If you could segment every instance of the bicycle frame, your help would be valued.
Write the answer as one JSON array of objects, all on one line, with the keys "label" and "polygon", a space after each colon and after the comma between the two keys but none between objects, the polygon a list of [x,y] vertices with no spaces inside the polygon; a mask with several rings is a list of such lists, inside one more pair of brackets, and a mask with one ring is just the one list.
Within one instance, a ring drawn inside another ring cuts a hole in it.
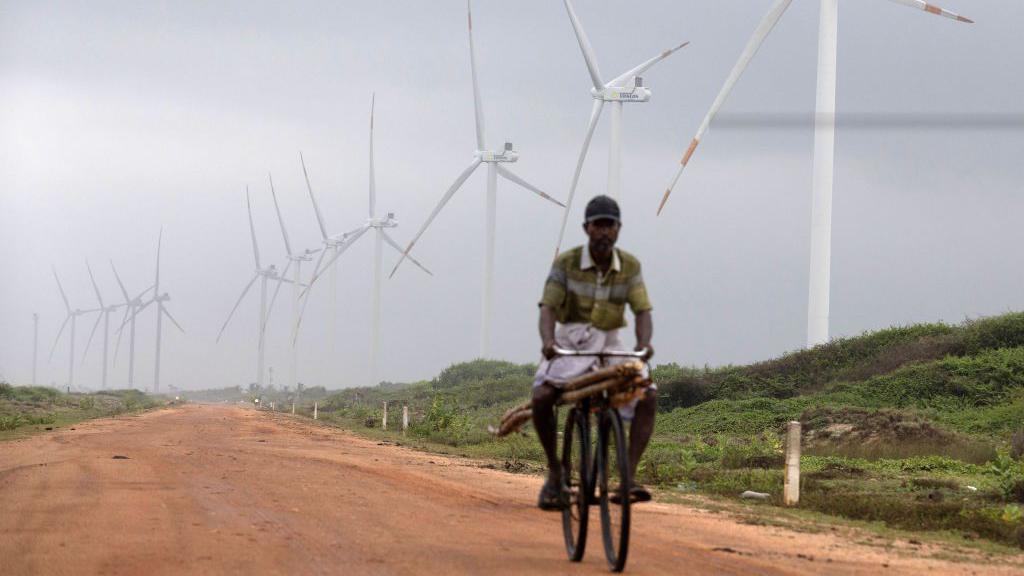
[{"label": "bicycle frame", "polygon": [[[578,540],[574,542],[571,524],[572,506],[563,512],[563,530],[570,560],[578,562],[582,559],[586,544],[588,509],[593,504],[600,504],[603,542],[609,567],[613,572],[620,572],[624,567],[628,553],[630,522],[629,492],[632,480],[628,464],[621,464],[626,457],[622,449],[626,437],[623,430],[622,421],[616,409],[611,407],[608,392],[604,391],[601,395],[578,400],[570,410],[570,417],[582,419],[581,429],[583,449],[580,456],[585,470],[581,476],[580,495],[583,509],[580,513],[580,525],[578,529]],[[607,435],[613,431],[616,437],[614,443],[619,452],[615,460],[626,470],[620,477],[623,483],[620,487],[621,511],[618,547],[614,542],[612,529],[610,525],[606,470]],[[555,357],[597,357],[603,367],[607,358],[620,357],[640,359],[646,363],[649,350],[631,351],[603,351],[593,352],[570,350],[555,347]],[[591,413],[596,417],[595,428],[598,438],[596,444],[591,436]],[[602,489],[600,498],[596,494],[600,478]],[[567,421],[567,432],[574,425]],[[571,442],[567,436],[566,442]]]}]

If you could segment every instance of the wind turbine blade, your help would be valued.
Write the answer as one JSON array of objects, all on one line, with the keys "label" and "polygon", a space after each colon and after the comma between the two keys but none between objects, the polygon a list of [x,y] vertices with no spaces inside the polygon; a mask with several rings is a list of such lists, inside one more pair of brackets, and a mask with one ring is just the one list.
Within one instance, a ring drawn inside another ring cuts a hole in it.
[{"label": "wind turbine blade", "polygon": [[290,243],[290,241],[283,219],[272,180],[272,176],[268,172],[268,179],[270,186],[275,209],[279,222],[286,249],[288,256],[292,256],[293,254]]},{"label": "wind turbine blade", "polygon": [[123,329],[127,322],[131,309],[131,305],[125,305],[125,313],[119,328],[117,331],[117,337],[114,349],[114,355],[112,364],[116,366],[119,353],[119,348],[121,340]]},{"label": "wind turbine blade", "polygon": [[403,252],[401,257],[388,277],[393,277],[398,268],[405,259],[413,247],[439,213],[455,193],[481,163],[481,157],[476,157],[472,162],[457,178],[445,193],[438,204],[431,213],[420,229]]},{"label": "wind turbine blade", "polygon": [[104,316],[105,312],[101,311],[97,318],[97,321],[95,322],[86,345],[82,353],[82,357],[81,364],[84,364],[87,354],[92,342],[96,332]]},{"label": "wind turbine blade", "polygon": [[306,288],[300,292],[299,298],[303,301],[302,302],[298,316],[293,327],[292,338],[292,345],[294,346],[297,340],[298,333],[310,295],[309,293],[320,270],[323,261],[326,256],[328,251],[334,251],[334,248],[324,248],[321,252],[313,271],[311,278]]},{"label": "wind turbine blade", "polygon": [[260,274],[256,273],[243,290],[236,302],[225,322],[221,328],[215,341],[218,342],[231,319],[244,298],[253,285],[260,276]]},{"label": "wind turbine blade", "polygon": [[260,261],[260,257],[251,209],[251,202],[248,187],[246,189],[246,195],[248,214],[248,218],[254,255],[255,265],[257,269],[261,269]]},{"label": "wind turbine blade", "polygon": [[63,332],[71,318],[70,312],[66,317],[60,328],[52,346],[49,356],[49,359],[52,360],[53,354]]},{"label": "wind turbine blade", "polygon": [[289,260],[285,267],[279,275],[277,279],[277,283],[268,307],[267,308],[266,317],[261,324],[262,328],[265,333],[266,323],[267,325],[266,318],[269,318],[275,302],[277,298],[286,275],[293,262]]},{"label": "wind turbine blade", "polygon": [[472,29],[471,0],[467,0],[467,10],[469,41],[472,84],[473,89],[476,137],[478,150],[485,150],[484,129],[484,121],[482,111],[482,107],[478,83],[477,69]]},{"label": "wind turbine blade", "polygon": [[974,21],[960,15],[920,0],[890,0],[892,1],[912,8],[916,8],[937,15],[942,16],[962,22],[969,23],[974,23]]},{"label": "wind turbine blade", "polygon": [[333,249],[328,249],[326,248],[321,251],[313,270],[311,275],[311,279],[306,289],[302,291],[302,294],[300,294],[300,299],[307,292],[310,290],[313,284],[313,280],[318,274],[323,261],[327,254],[328,250],[333,251]]},{"label": "wind turbine blade", "polygon": [[98,300],[101,310],[105,307],[101,294],[95,281],[95,279],[88,260],[87,259],[86,263],[91,282]]},{"label": "wind turbine blade", "polygon": [[549,201],[554,203],[564,208],[565,204],[553,198],[538,188],[527,182],[510,170],[499,164],[496,166],[498,174],[510,181],[519,185]]},{"label": "wind turbine blade", "polygon": [[605,88],[593,50],[572,5],[570,0],[563,0],[573,28],[594,86],[595,90],[601,91]]},{"label": "wind turbine blade", "polygon": [[310,182],[302,153],[300,151],[300,159],[307,188],[311,201],[313,205],[319,228],[323,239],[327,239],[328,236],[323,218],[314,194],[312,190]]},{"label": "wind turbine blade", "polygon": [[[371,226],[367,224],[344,235],[345,239],[343,245],[335,247],[334,252],[328,261],[312,275],[305,291],[309,290],[317,279],[325,273],[349,247],[351,247]],[[287,279],[283,281],[292,282]]]},{"label": "wind turbine blade", "polygon": [[562,244],[569,214],[575,193],[581,173],[582,167],[588,152],[589,146],[603,107],[604,101],[599,99],[595,99],[593,104],[591,113],[584,139],[575,169],[566,203],[555,252],[556,256],[560,250]]},{"label": "wind turbine blade", "polygon": [[[302,302],[299,313],[292,330],[292,346],[294,347],[297,341],[299,328],[303,320],[305,311],[309,298],[308,287],[307,290],[299,295]],[[312,282],[310,282],[310,289],[312,285]]]},{"label": "wind turbine blade", "polygon": [[136,297],[136,299],[141,299],[144,295],[152,290],[154,290],[155,286],[156,285],[151,285],[144,290],[139,293]]},{"label": "wind turbine blade", "polygon": [[[400,245],[389,235],[385,231],[381,231],[383,237],[386,243],[388,244],[401,254],[403,251]],[[433,276],[433,273],[417,260],[409,254],[408,259],[429,275]]]},{"label": "wind turbine blade", "polygon": [[681,166],[677,172],[672,182],[665,192],[658,209],[658,215],[662,211],[678,179],[714,118],[730,94],[739,79],[765,40],[789,6],[792,0],[776,0],[757,26],[736,63],[730,73],[682,158],[680,162]]},{"label": "wind turbine blade", "polygon": [[176,327],[184,334],[186,332],[165,307],[160,306],[160,310],[173,324]]},{"label": "wind turbine blade", "polygon": [[608,86],[624,86],[631,78],[642,74],[656,64],[689,44],[688,40],[673,48],[668,49],[655,56],[608,82]]},{"label": "wind turbine blade", "polygon": [[375,164],[374,163],[374,120],[375,98],[375,93],[372,93],[371,98],[370,131],[369,129],[369,216],[371,219],[375,217],[376,199]]},{"label": "wind turbine blade", "polygon": [[64,290],[57,274],[55,268],[52,268],[54,276],[57,282],[61,297],[65,305],[67,313],[71,314],[72,311]]},{"label": "wind turbine blade", "polygon": [[130,298],[128,293],[116,269],[112,260],[111,259],[110,264],[120,289],[124,297],[126,304],[130,302]]}]

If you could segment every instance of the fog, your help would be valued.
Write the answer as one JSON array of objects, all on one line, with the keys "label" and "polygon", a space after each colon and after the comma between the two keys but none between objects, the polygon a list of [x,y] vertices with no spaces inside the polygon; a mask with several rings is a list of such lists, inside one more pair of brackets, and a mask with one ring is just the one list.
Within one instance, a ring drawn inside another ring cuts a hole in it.
[{"label": "fog", "polygon": [[[473,108],[464,1],[396,2],[2,2],[0,11],[0,378],[19,384],[32,380],[32,312],[40,314],[38,383],[64,386],[68,377],[68,333],[49,355],[65,312],[50,266],[58,271],[73,308],[96,307],[85,263],[90,261],[105,300],[120,301],[110,259],[132,293],[153,283],[157,237],[163,229],[162,291],[170,293],[168,308],[187,332],[164,323],[161,383],[187,390],[255,382],[258,293],[250,292],[218,344],[216,334],[253,270],[244,190],[252,193],[255,225],[264,262],[285,266],[285,253],[266,178],[271,172],[294,246],[319,248],[319,234],[298,161],[302,152],[331,234],[359,226],[367,217],[369,103],[375,92],[378,211],[397,213],[396,240],[406,244],[475,151]],[[656,361],[698,365],[751,362],[798,348],[805,344],[812,141],[818,1],[796,0],[754,60],[683,175],[663,215],[655,217],[656,206],[690,140],[769,0],[605,2],[578,0],[575,7],[608,78],[684,40],[689,45],[644,75],[653,100],[625,107],[621,247],[640,257],[654,308]],[[1024,51],[1018,39],[1024,4],[993,0],[943,0],[943,6],[977,20],[970,26],[880,0],[845,0],[840,9],[838,131],[832,243],[831,332],[838,337],[910,322],[952,321],[1024,308],[1024,269],[1020,264],[1024,127]],[[592,102],[589,77],[561,1],[478,2],[473,5],[474,37],[489,148],[511,139],[520,153],[515,172],[561,200],[566,196]],[[432,278],[406,263],[383,285],[381,380],[420,380],[479,354],[486,176],[479,169],[436,220],[412,253],[435,273]],[[537,360],[536,308],[557,236],[561,209],[504,180],[499,180],[493,357],[519,362]],[[369,233],[340,259],[334,319],[327,281],[314,285],[297,345],[300,382],[334,388],[368,383],[373,242]],[[567,246],[583,242],[579,225],[585,200],[606,188],[608,117],[596,132],[570,218]],[[268,326],[267,363],[284,385],[290,349],[290,291],[283,289]],[[101,335],[81,359],[96,314],[78,320],[75,384],[100,387]],[[138,317],[136,385],[146,389],[153,381],[155,315],[151,306]],[[108,386],[127,384],[125,341]],[[383,256],[386,273],[398,259],[390,249]]]}]

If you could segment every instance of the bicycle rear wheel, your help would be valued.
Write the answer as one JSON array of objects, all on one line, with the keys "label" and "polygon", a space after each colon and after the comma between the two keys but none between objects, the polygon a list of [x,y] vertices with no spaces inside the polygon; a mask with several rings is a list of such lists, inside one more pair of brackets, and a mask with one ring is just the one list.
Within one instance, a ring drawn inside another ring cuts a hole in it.
[{"label": "bicycle rear wheel", "polygon": [[598,436],[598,451],[597,482],[599,493],[602,533],[606,558],[610,569],[615,572],[623,571],[628,553],[630,526],[630,491],[632,484],[628,460],[628,452],[622,420],[616,409],[608,409],[601,412]]},{"label": "bicycle rear wheel", "polygon": [[567,415],[563,437],[562,462],[563,477],[570,490],[570,505],[562,511],[563,529],[566,551],[570,560],[576,562],[582,559],[585,551],[588,523],[589,504],[588,491],[590,464],[590,434],[587,422],[587,415],[576,408],[572,408]]}]

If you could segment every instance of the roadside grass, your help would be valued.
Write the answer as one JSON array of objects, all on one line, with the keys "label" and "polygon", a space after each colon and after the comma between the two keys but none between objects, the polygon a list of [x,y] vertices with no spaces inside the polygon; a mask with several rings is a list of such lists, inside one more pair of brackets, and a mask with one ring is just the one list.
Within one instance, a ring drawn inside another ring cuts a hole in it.
[{"label": "roadside grass", "polygon": [[134,390],[113,390],[90,393],[66,393],[52,388],[12,386],[0,381],[0,441],[22,437],[52,429],[68,426],[87,419],[107,417],[147,410],[162,405],[162,399]]},{"label": "roadside grass", "polygon": [[[768,504],[781,510],[782,476],[782,435],[786,423],[795,419],[803,424],[802,490],[800,509],[859,521],[880,522],[892,528],[947,533],[1024,548],[1024,341],[1024,314],[1014,313],[955,325],[927,324],[892,328],[843,339],[746,366],[706,367],[656,366],[652,373],[659,386],[659,412],[654,436],[636,474],[639,482],[678,491],[733,499],[746,490],[768,493]],[[431,381],[344,389],[320,401],[320,418],[363,434],[428,450],[493,460],[506,469],[542,470],[544,458],[534,432],[526,425],[523,434],[497,440],[486,431],[509,407],[528,399],[535,365],[479,360],[451,366]],[[380,430],[383,402],[390,403],[389,428],[398,429],[402,405],[410,407],[410,427],[405,436]]]},{"label": "roadside grass", "polygon": [[798,507],[792,508],[780,507],[767,503],[743,501],[721,496],[691,493],[677,489],[670,488],[656,491],[657,501],[682,504],[711,513],[728,515],[742,523],[760,526],[773,526],[804,533],[834,533],[856,541],[860,544],[884,549],[902,556],[917,558],[924,554],[930,557],[958,562],[996,562],[1024,568],[1024,558],[1017,547],[1003,544],[982,538],[965,537],[962,532],[951,530],[922,531],[892,527],[883,522],[853,519]]}]

